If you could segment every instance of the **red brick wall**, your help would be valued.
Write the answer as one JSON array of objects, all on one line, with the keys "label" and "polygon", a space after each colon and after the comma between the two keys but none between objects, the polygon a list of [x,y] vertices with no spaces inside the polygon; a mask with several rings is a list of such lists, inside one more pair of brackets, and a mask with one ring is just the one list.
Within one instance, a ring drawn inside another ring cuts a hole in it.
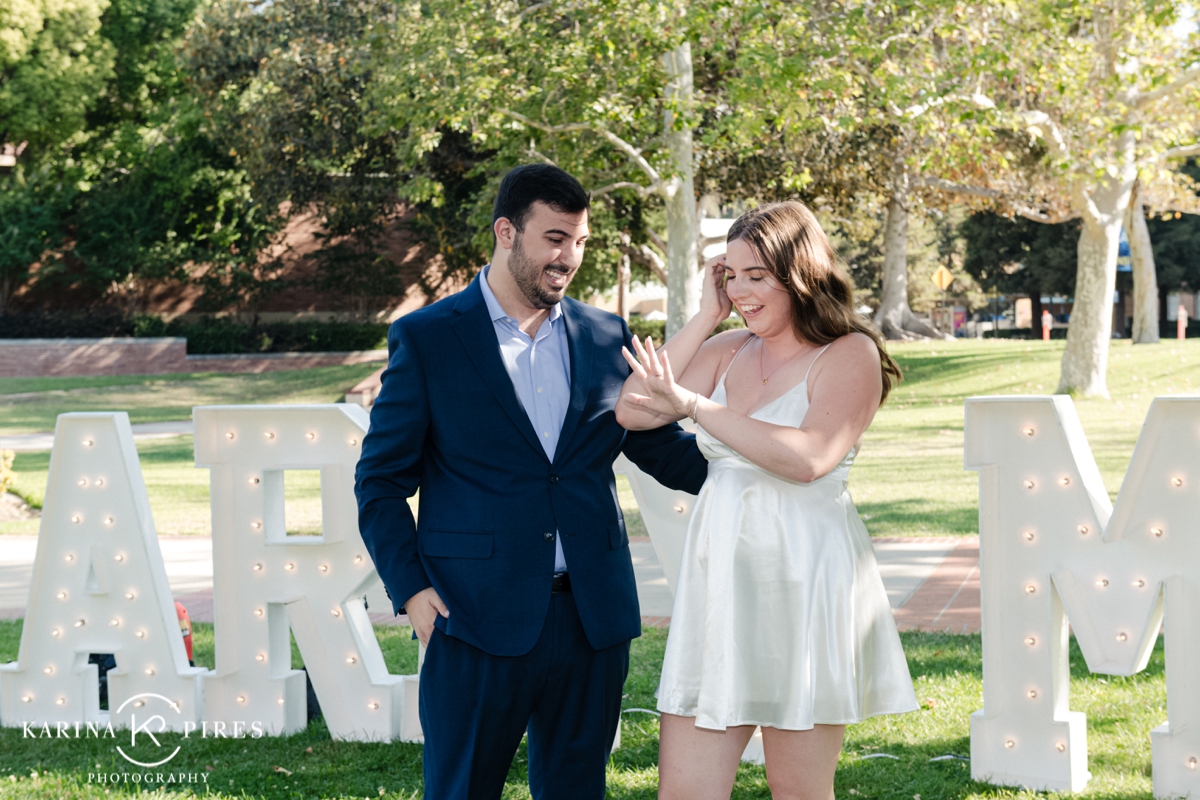
[{"label": "red brick wall", "polygon": [[213,355],[188,357],[186,371],[197,372],[258,373],[275,371],[387,361],[387,350],[372,350],[325,353],[286,353],[251,355]]},{"label": "red brick wall", "polygon": [[171,373],[187,371],[186,338],[104,338],[95,339],[0,339],[0,377],[85,376]]},{"label": "red brick wall", "polygon": [[257,373],[285,370],[386,361],[387,353],[383,350],[331,353],[293,353],[242,355],[186,356],[186,338],[109,338],[100,339],[0,339],[0,377],[86,376],[207,372]]}]

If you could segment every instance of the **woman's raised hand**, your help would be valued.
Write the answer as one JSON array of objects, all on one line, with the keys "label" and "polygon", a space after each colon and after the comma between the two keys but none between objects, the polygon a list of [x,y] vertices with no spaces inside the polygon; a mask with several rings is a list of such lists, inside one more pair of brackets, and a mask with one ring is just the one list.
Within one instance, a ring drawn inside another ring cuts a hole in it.
[{"label": "woman's raised hand", "polygon": [[647,336],[644,348],[638,339],[633,337],[633,346],[637,353],[637,358],[626,348],[622,347],[622,354],[648,394],[644,395],[631,392],[625,394],[626,401],[662,415],[687,416],[698,398],[696,393],[687,390],[675,383],[667,353],[656,353],[651,339]]},{"label": "woman's raised hand", "polygon": [[726,255],[723,253],[708,260],[702,269],[703,278],[702,293],[700,304],[700,314],[708,315],[714,322],[714,327],[729,317],[732,309],[732,304],[724,288]]}]

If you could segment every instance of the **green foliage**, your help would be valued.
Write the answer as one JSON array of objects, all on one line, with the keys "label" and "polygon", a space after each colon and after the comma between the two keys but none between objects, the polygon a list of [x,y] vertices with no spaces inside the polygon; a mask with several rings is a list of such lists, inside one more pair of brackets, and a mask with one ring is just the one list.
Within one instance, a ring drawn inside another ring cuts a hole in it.
[{"label": "green foliage", "polygon": [[28,176],[23,171],[10,181],[0,181],[0,319],[2,321],[12,295],[28,280],[34,264],[60,242],[62,231],[60,216],[63,198],[46,170],[40,170]]},{"label": "green foliage", "polygon": [[108,0],[7,0],[0,4],[0,143],[28,143],[26,158],[36,163],[53,158],[59,147],[75,139],[85,127],[86,116],[113,73],[114,54],[112,44],[99,34],[102,16],[109,5]]},{"label": "green foliage", "polygon": [[[569,6],[546,3],[527,5],[497,0],[438,0],[401,7],[377,40],[369,121],[375,130],[400,132],[397,152],[408,177],[398,184],[401,196],[431,208],[470,207],[453,222],[466,221],[473,234],[467,249],[441,234],[436,239],[442,254],[491,252],[490,200],[503,172],[520,163],[549,160],[575,175],[594,195],[591,244],[573,292],[582,297],[615,285],[618,259],[650,239],[642,222],[647,211],[660,209],[661,193],[674,172],[672,157],[664,141],[664,113],[669,111],[680,124],[694,121],[694,109],[665,98],[667,72],[661,57],[686,40],[702,51],[719,41],[719,15],[712,6],[625,0],[593,0]],[[456,172],[475,184],[456,197],[446,194],[449,186],[463,190],[464,182],[445,182],[446,157],[466,151],[488,159]],[[425,210],[421,223],[444,232],[436,214]],[[469,271],[468,264],[451,261],[451,269]]]},{"label": "green foliage", "polygon": [[385,346],[388,325],[382,323],[306,322],[243,324],[228,318],[204,318],[196,323],[173,322],[165,327],[166,335],[187,337],[189,354],[214,354],[268,352],[333,352],[377,349]]},{"label": "green foliage", "polygon": [[966,243],[966,254],[963,266],[985,289],[1006,293],[1044,294],[1069,296],[1074,293],[1077,262],[1076,252],[1079,235],[1079,221],[1050,225],[1022,218],[1007,218],[992,212],[978,212],[967,217],[960,226],[960,232]]},{"label": "green foliage", "polygon": [[226,354],[280,352],[335,352],[380,349],[386,345],[387,324],[337,321],[316,321],[245,323],[229,317],[204,317],[194,323],[178,319],[168,323],[158,316],[146,314],[124,315],[113,309],[99,308],[90,312],[22,313],[0,316],[0,338],[93,338],[116,337],[186,337],[190,354]]},{"label": "green foliage", "polygon": [[[1147,221],[1154,255],[1159,290],[1200,289],[1200,216],[1190,213],[1168,213],[1152,215]],[[1189,159],[1178,171],[1192,180],[1200,179],[1200,166],[1195,159]]]},{"label": "green foliage", "polygon": [[[311,283],[317,290],[347,295],[360,313],[372,297],[401,294],[399,265],[381,253],[384,228],[397,214],[396,134],[389,130],[369,131],[363,117],[372,109],[366,94],[373,78],[369,62],[376,31],[394,16],[389,0],[354,0],[334,4],[317,0],[282,0],[270,3],[220,0],[206,9],[189,33],[180,61],[202,104],[209,129],[247,173],[254,201],[267,224],[277,226],[291,216],[314,213],[322,224],[323,249],[316,254],[318,273]],[[213,308],[241,300],[243,307],[251,308],[280,287],[270,266],[265,267],[257,257],[225,262],[206,284]]]},{"label": "green foliage", "polygon": [[[0,261],[4,300],[30,279],[30,264],[58,242],[69,228],[68,249],[40,265],[29,301],[82,305],[113,301],[133,313],[143,306],[149,290],[166,282],[185,280],[188,262],[212,263],[216,272],[247,260],[255,263],[270,234],[250,201],[245,181],[228,154],[219,152],[201,113],[187,94],[174,52],[197,7],[197,0],[23,0],[16,11],[41,8],[45,23],[39,39],[15,38],[31,73],[59,82],[39,84],[36,102],[23,95],[22,113],[40,110],[53,119],[57,138],[21,130],[36,123],[4,113],[5,92],[19,91],[24,61],[11,68],[17,76],[0,84],[0,142],[31,138],[15,177],[8,187],[0,177],[0,208],[9,224]],[[61,76],[37,64],[52,56]],[[54,42],[61,40],[72,55],[56,55]],[[219,275],[209,282],[223,288]]]},{"label": "green foliage", "polygon": [[423,275],[424,289],[430,294],[437,293],[445,281],[468,281],[490,257],[494,243],[480,232],[490,229],[491,202],[496,187],[490,159],[495,155],[494,151],[476,150],[467,134],[456,130],[440,129],[438,145],[413,162],[412,176],[404,188],[404,194],[413,207],[413,214],[404,224],[441,259],[442,269],[433,284]]},{"label": "green foliage", "polygon": [[72,218],[78,232],[72,253],[84,269],[39,275],[39,281],[81,288],[87,296],[110,296],[122,302],[130,313],[142,308],[149,290],[167,281],[187,281],[185,265],[193,261],[226,262],[237,257],[231,250],[256,255],[265,237],[255,224],[256,216],[242,185],[243,179],[228,159],[215,152],[214,143],[196,131],[195,110],[187,106],[169,124],[170,130],[142,136],[126,131],[102,176],[78,201]]},{"label": "green foliage", "polygon": [[[581,265],[573,279],[568,292],[573,296],[584,300],[606,292],[618,284],[618,267],[630,243],[646,241],[648,224],[648,203],[638,198],[631,199],[615,194],[592,204],[589,221],[591,232]],[[630,259],[631,282],[654,283],[658,280],[648,266],[640,260]]]},{"label": "green foliage", "polygon": [[89,338],[122,337],[138,335],[164,335],[160,333],[148,334],[137,334],[138,330],[156,329],[149,319],[155,320],[159,326],[164,325],[159,317],[127,316],[114,309],[104,308],[95,308],[86,310],[67,312],[18,312],[0,316],[0,339],[41,338]]},{"label": "green foliage", "polygon": [[1151,239],[1160,291],[1200,288],[1200,220],[1200,216],[1186,214],[1177,219],[1150,218],[1147,222]]},{"label": "green foliage", "polygon": [[[639,317],[632,317],[628,323],[632,335],[643,340],[649,336],[656,346],[661,346],[665,338],[665,320],[646,320]],[[740,316],[734,316],[721,322],[711,335],[715,335],[728,330],[746,327]]]}]

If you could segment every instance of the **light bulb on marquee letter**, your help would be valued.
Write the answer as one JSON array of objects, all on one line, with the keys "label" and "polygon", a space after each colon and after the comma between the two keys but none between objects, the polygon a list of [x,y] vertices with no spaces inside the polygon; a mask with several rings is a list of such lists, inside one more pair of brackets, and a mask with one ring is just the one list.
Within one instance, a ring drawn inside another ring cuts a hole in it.
[{"label": "light bulb on marquee letter", "polygon": [[[361,555],[366,549],[357,528],[357,504],[353,489],[359,442],[367,430],[368,416],[361,407],[340,404],[305,406],[219,406],[194,408],[196,464],[211,469],[216,651],[221,654],[216,675],[204,682],[207,721],[259,720],[268,734],[287,734],[303,729],[306,723],[305,672],[290,669],[289,627],[301,652],[332,737],[336,739],[370,740],[419,739],[421,734],[417,708],[417,676],[389,675],[361,598],[379,579]],[[285,470],[321,470],[321,531],[319,536],[288,536],[285,523],[284,476]],[[377,697],[381,713],[368,716],[362,706],[363,697]],[[361,569],[333,569],[330,565],[350,563],[357,556]],[[231,439],[223,437],[227,431],[256,432]]]},{"label": "light bulb on marquee letter", "polygon": [[[165,725],[176,731],[202,720],[202,680],[207,670],[189,666],[126,413],[60,414],[57,423],[25,619],[26,630],[46,630],[50,636],[23,636],[17,662],[0,665],[0,720],[5,725],[101,722],[110,716],[114,727],[129,726],[131,707],[118,711],[127,698],[145,691],[179,698],[180,713],[164,714]],[[100,711],[97,665],[69,666],[88,652],[114,653],[118,669],[108,672],[108,690],[111,712]],[[100,493],[78,476],[106,474],[108,483]],[[140,662],[160,665],[155,675],[145,675],[135,666]],[[135,592],[148,601],[130,605],[129,599]],[[46,668],[45,664],[59,664],[62,669]],[[159,635],[146,638],[146,629]]]},{"label": "light bulb on marquee letter", "polygon": [[[965,405],[965,464],[979,471],[984,708],[971,716],[971,774],[974,779],[1044,791],[1082,792],[1088,781],[1086,719],[1082,713],[1069,711],[1068,621],[1091,672],[1130,676],[1146,667],[1165,616],[1168,722],[1152,730],[1154,797],[1200,796],[1200,774],[1187,763],[1200,749],[1200,682],[1189,680],[1200,655],[1200,558],[1200,534],[1186,477],[1200,465],[1200,455],[1191,436],[1200,421],[1200,398],[1160,397],[1153,402],[1114,508],[1069,397],[970,398]],[[1033,463],[1060,486],[1053,492],[1032,492],[1034,480],[1025,473]],[[1033,548],[1025,535],[1035,529],[1046,533]],[[1037,437],[1022,432],[1036,427]],[[1012,703],[1021,694],[1027,702]]]}]

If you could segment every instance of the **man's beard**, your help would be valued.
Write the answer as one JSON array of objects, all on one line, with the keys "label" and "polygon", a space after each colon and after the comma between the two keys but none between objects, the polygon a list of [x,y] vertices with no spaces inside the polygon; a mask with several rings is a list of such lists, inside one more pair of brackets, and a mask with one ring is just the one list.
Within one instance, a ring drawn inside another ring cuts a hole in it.
[{"label": "man's beard", "polygon": [[[548,309],[560,302],[570,281],[571,271],[568,267],[555,263],[544,265],[536,264],[526,256],[521,243],[521,235],[517,234],[508,261],[508,269],[518,287],[531,306],[538,309]],[[546,268],[555,268],[569,277],[563,289],[556,292],[545,288],[540,282],[540,278]]]}]

